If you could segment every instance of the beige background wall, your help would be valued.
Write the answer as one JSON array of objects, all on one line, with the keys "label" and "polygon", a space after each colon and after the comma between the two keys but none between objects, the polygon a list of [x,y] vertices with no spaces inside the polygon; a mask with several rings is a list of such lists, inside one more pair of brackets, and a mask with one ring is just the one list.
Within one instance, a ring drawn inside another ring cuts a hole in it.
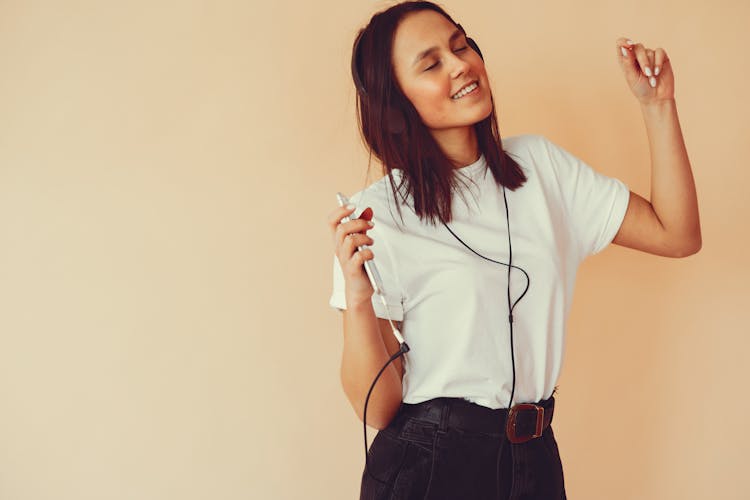
[{"label": "beige background wall", "polygon": [[[335,206],[335,191],[351,194],[365,186],[366,155],[357,135],[349,60],[354,33],[385,2],[334,0],[321,2],[159,1],[121,2],[0,0],[0,498],[6,500],[356,499],[364,458],[362,427],[338,384],[342,339],[340,315],[328,307],[333,247],[324,218]],[[745,1],[691,2],[509,2],[461,0],[442,3],[481,45],[492,81],[503,136],[541,132],[606,174],[618,177],[640,194],[649,197],[649,150],[642,117],[617,64],[615,42],[619,35],[668,51],[675,72],[678,109],[698,189],[703,233],[703,251],[686,259],[663,258],[612,245],[580,268],[555,421],[570,499],[748,499],[748,410],[748,234],[750,166],[747,86],[750,6]]]}]

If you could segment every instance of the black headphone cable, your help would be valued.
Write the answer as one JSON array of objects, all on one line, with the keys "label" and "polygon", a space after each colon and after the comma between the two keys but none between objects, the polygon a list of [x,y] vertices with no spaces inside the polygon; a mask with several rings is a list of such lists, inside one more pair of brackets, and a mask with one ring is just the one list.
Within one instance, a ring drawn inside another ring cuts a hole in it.
[{"label": "black headphone cable", "polygon": [[399,342],[399,350],[391,356],[377,374],[369,389],[366,397],[363,415],[364,442],[365,446],[365,470],[370,477],[382,484],[386,485],[388,483],[378,478],[369,471],[369,457],[367,441],[367,435],[366,416],[369,399],[372,391],[377,381],[389,364],[397,358],[410,350],[409,347],[394,324],[390,314],[388,305],[383,295],[379,295],[381,300],[385,306],[385,310],[393,332]]},{"label": "black headphone cable", "polygon": [[[512,265],[512,252],[511,237],[509,223],[509,212],[505,186],[503,186],[503,195],[506,211],[506,222],[508,230],[509,251],[508,276],[508,282],[507,295],[509,314],[508,318],[510,330],[511,355],[513,374],[513,381],[510,401],[508,407],[508,411],[512,408],[513,394],[514,396],[516,375],[515,370],[514,352],[513,331],[513,316],[512,312],[515,306],[525,295],[530,285],[530,278],[527,272],[520,267]],[[510,274],[512,266],[524,273],[527,279],[527,284],[525,290],[513,304],[511,304],[510,291]],[[497,458],[496,471],[496,487],[499,492],[499,465],[505,441],[504,435],[501,440]],[[506,264],[488,258],[480,254],[475,251],[465,243],[443,222],[446,227],[454,237],[475,254],[489,261],[502,265]]]},{"label": "black headphone cable", "polygon": [[[509,314],[508,318],[510,326],[511,358],[513,369],[513,380],[510,403],[507,409],[511,409],[515,387],[515,367],[513,343],[513,316],[512,312],[515,306],[525,295],[530,285],[530,279],[528,273],[520,267],[512,265],[512,253],[511,238],[509,224],[509,212],[505,188],[503,185],[503,194],[506,211],[506,221],[508,229],[509,251],[509,263],[507,264],[488,258],[478,253],[461,240],[447,225],[444,221],[441,221],[448,231],[460,242],[467,248],[479,257],[497,264],[508,266],[508,282],[507,295]],[[366,413],[370,395],[377,381],[389,364],[403,354],[409,351],[409,347],[393,324],[392,320],[388,313],[388,318],[394,333],[399,341],[400,347],[398,352],[394,353],[380,370],[373,381],[366,397],[364,409],[363,419],[365,450],[365,469],[368,475],[378,482],[385,485],[387,482],[380,479],[373,475],[369,470],[366,424]],[[511,266],[523,272],[527,279],[527,283],[526,288],[516,301],[511,304],[510,291],[510,278]],[[496,481],[499,488],[499,462],[505,439],[501,439],[500,449],[498,453],[497,470],[497,474]],[[381,295],[381,301],[384,303],[387,314],[389,310],[384,297]]]}]

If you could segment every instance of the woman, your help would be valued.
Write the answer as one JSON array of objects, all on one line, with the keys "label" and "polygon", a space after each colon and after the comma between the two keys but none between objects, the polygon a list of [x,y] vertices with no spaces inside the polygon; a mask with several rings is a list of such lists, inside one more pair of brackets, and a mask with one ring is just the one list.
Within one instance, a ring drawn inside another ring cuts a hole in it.
[{"label": "woman", "polygon": [[[352,69],[358,92],[358,116],[363,138],[385,168],[384,178],[352,196],[353,206],[334,209],[328,219],[335,247],[334,288],[329,304],[343,311],[344,347],[341,370],[343,389],[360,419],[380,430],[368,452],[361,485],[361,499],[449,499],[566,498],[562,466],[551,424],[557,380],[561,370],[566,323],[577,269],[582,260],[604,249],[610,242],[658,255],[681,258],[699,251],[701,242],[696,193],[676,113],[671,65],[663,49],[651,50],[624,38],[617,39],[617,52],[627,83],[641,105],[652,151],[653,204],[631,191],[621,180],[604,176],[541,135],[529,134],[500,139],[489,81],[479,47],[442,8],[429,2],[404,2],[375,15],[355,40]],[[385,286],[381,305],[362,265],[370,259],[376,263]],[[391,325],[401,331],[410,348],[402,357]]]}]

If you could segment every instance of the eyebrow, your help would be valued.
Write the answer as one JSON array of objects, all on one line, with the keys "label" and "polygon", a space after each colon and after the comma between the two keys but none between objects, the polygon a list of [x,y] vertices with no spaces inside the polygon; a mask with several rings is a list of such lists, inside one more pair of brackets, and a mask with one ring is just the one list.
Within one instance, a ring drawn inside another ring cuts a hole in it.
[{"label": "eyebrow", "polygon": [[[419,53],[413,61],[412,66],[416,65],[419,61],[439,48],[437,46],[433,46]],[[451,42],[463,34],[460,29],[456,29],[449,38],[449,42]]]}]

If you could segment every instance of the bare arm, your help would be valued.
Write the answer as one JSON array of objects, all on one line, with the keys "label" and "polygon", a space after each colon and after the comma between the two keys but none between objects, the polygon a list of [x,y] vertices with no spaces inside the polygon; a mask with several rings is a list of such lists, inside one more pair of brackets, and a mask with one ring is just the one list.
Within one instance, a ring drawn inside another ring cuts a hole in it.
[{"label": "bare arm", "polygon": [[[343,389],[359,418],[363,421],[365,400],[373,381],[392,353],[398,351],[398,344],[393,336],[387,320],[378,319],[375,315],[371,301],[357,302],[347,300],[347,308],[343,312],[344,344],[341,367],[341,378]],[[400,357],[388,365],[381,375],[371,393],[367,409],[367,425],[380,430],[388,426],[398,410],[402,400],[402,380],[403,370]],[[394,322],[399,330],[401,324]]]},{"label": "bare arm", "polygon": [[[398,410],[402,400],[402,389],[401,378],[404,372],[399,358],[389,363],[376,382],[367,404],[367,415],[364,414],[365,401],[373,381],[390,357],[389,352],[394,353],[398,350],[398,343],[392,335],[389,322],[376,318],[372,302],[373,288],[365,272],[363,263],[374,258],[373,251],[369,248],[358,250],[361,245],[373,245],[373,240],[366,233],[372,226],[372,208],[366,208],[357,219],[342,222],[342,218],[353,212],[354,205],[346,207],[338,207],[327,217],[335,246],[335,252],[344,275],[346,309],[342,310],[344,341],[340,375],[344,392],[358,416],[372,427],[379,429],[387,427]],[[394,322],[399,330],[401,325]]]},{"label": "bare arm", "polygon": [[701,233],[695,184],[679,123],[675,101],[672,99],[641,106],[651,149],[652,179],[651,203],[665,231],[674,242],[677,256],[691,255],[701,248]]},{"label": "bare arm", "polygon": [[[662,47],[652,50],[621,37],[617,41],[618,58],[631,91],[638,98],[646,127],[651,157],[651,192],[650,201],[632,192],[625,217],[614,243],[663,256],[684,257],[697,253],[702,245],[702,240],[696,188],[678,117],[674,91],[674,76],[670,59]],[[654,68],[653,77],[649,68]]]},{"label": "bare arm", "polygon": [[700,250],[702,241],[695,184],[679,124],[675,101],[669,100],[641,106],[651,149],[652,175],[651,202],[631,191],[629,205],[621,227],[612,243],[663,256],[682,257],[694,254]]}]

